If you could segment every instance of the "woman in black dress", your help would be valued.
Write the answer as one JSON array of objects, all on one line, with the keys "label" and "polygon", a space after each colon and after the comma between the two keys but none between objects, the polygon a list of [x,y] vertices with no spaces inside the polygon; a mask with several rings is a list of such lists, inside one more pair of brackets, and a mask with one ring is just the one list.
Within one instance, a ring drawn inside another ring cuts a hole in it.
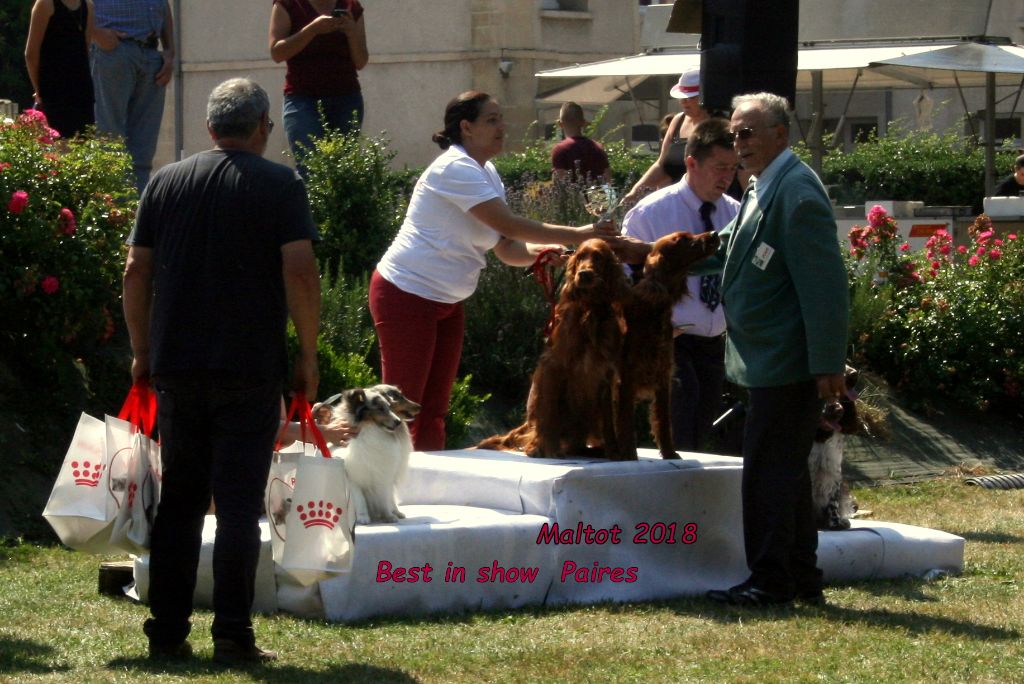
[{"label": "woman in black dress", "polygon": [[34,90],[34,106],[46,114],[50,126],[60,132],[63,137],[72,137],[81,133],[85,127],[94,123],[94,98],[87,49],[92,24],[93,10],[91,0],[35,0],[25,50],[26,65]]}]

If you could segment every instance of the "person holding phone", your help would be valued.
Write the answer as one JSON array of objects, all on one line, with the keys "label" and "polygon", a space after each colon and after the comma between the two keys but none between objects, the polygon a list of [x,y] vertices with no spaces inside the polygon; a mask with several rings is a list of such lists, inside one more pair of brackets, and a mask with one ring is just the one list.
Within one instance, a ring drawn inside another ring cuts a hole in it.
[{"label": "person holding phone", "polygon": [[344,133],[360,129],[363,118],[364,105],[357,73],[368,63],[368,54],[362,4],[357,0],[274,0],[270,21],[269,46],[272,59],[276,62],[286,61],[287,67],[284,89],[283,121],[287,138],[299,172],[305,179],[306,171],[301,158],[324,133],[324,125]]}]

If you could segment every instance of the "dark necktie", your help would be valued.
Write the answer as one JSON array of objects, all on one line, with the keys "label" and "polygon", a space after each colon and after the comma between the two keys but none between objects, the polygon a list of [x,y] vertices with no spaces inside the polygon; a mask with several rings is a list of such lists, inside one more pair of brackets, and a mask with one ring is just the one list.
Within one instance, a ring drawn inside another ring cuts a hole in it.
[{"label": "dark necktie", "polygon": [[[700,282],[700,301],[704,303],[712,312],[716,309],[720,302],[721,297],[720,292],[720,274],[702,275]],[[711,214],[716,208],[713,202],[704,201],[699,210],[703,224],[705,230],[714,232],[715,228],[711,220]]]}]

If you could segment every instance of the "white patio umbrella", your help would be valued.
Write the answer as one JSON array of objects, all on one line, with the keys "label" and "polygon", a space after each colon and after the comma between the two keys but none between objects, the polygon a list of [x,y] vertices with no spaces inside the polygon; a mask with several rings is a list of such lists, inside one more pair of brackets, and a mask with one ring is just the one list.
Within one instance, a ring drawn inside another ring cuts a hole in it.
[{"label": "white patio umbrella", "polygon": [[[994,162],[995,158],[995,85],[1016,85],[1018,101],[1024,86],[1024,47],[1012,44],[1001,44],[978,42],[968,42],[949,47],[884,59],[870,63],[871,69],[891,77],[901,79],[927,87],[948,84],[951,75],[958,89],[971,85],[981,85],[980,81],[984,80],[985,92],[985,192],[989,196],[994,188],[995,178]],[[961,90],[961,99],[966,109],[966,103]]]}]

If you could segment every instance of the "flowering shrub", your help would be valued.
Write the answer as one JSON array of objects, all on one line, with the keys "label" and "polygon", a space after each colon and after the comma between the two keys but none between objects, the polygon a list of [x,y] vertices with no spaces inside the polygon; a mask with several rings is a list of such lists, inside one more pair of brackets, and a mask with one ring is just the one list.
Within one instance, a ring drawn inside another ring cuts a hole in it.
[{"label": "flowering shrub", "polygon": [[921,278],[917,271],[917,265],[914,259],[906,255],[909,245],[901,245],[898,252],[896,248],[899,235],[897,223],[881,206],[876,205],[868,212],[868,226],[855,226],[849,231],[850,253],[854,260],[864,263],[858,265],[858,269],[867,269],[875,281],[881,282],[892,280],[895,287],[901,288],[920,282]]},{"label": "flowering shrub", "polygon": [[[987,216],[981,214],[969,232],[969,244],[955,245],[948,231],[938,230],[928,241],[924,250],[912,255],[906,244],[894,248],[895,240],[874,242],[869,231],[866,241],[861,229],[851,230],[851,249],[855,262],[851,277],[851,335],[855,356],[883,374],[898,388],[926,403],[950,400],[982,410],[997,409],[1019,414],[1022,407],[1021,394],[1024,374],[1024,247],[1016,234],[997,237]],[[856,271],[857,262],[882,262],[893,258],[899,276],[883,282]],[[883,218],[887,225],[896,226],[890,217]],[[871,253],[883,249],[887,250],[884,255]]]},{"label": "flowering shrub", "polygon": [[76,365],[79,372],[87,371],[89,358],[114,335],[120,323],[120,276],[123,265],[123,242],[134,214],[135,193],[130,181],[130,159],[121,145],[98,139],[59,140],[59,134],[48,126],[44,114],[29,109],[15,121],[0,123],[0,314],[3,324],[0,336],[0,358],[17,371],[49,377],[67,361]]}]

